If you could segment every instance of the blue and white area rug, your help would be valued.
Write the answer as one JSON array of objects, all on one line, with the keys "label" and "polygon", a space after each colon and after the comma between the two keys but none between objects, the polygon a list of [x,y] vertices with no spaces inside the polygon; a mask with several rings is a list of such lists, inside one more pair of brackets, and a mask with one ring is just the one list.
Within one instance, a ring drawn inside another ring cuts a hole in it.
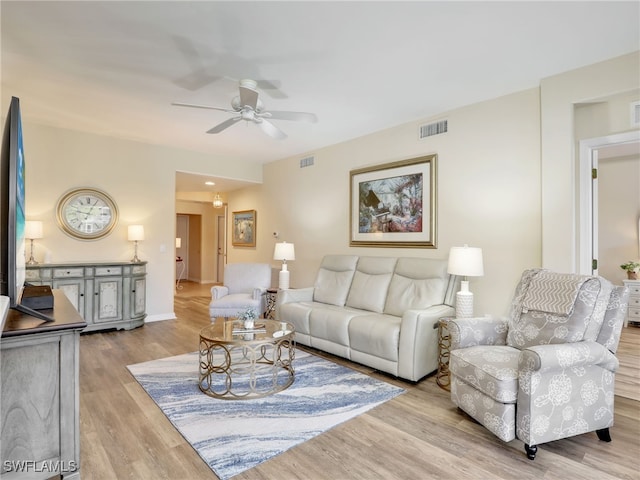
[{"label": "blue and white area rug", "polygon": [[178,430],[221,480],[228,479],[377,406],[403,393],[403,389],[375,379],[317,356],[298,350],[294,361],[295,381],[288,389],[267,397],[248,400],[219,400],[203,394],[198,387],[198,352],[127,366],[132,374]]}]

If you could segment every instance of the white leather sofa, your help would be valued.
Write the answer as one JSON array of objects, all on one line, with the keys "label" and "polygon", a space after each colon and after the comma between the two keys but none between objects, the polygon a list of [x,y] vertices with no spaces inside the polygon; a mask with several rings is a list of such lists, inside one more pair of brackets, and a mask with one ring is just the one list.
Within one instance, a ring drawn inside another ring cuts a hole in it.
[{"label": "white leather sofa", "polygon": [[357,362],[410,381],[417,381],[436,370],[438,342],[437,322],[442,317],[455,315],[453,303],[459,283],[456,277],[447,275],[447,260],[417,258],[328,255],[322,261],[313,287],[279,291],[276,304],[276,319],[290,323],[296,328],[296,342]]}]

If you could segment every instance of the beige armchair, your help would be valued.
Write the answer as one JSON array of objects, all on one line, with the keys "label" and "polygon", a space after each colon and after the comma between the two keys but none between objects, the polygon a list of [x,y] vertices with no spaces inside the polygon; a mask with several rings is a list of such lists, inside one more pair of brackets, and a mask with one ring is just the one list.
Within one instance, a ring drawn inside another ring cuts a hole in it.
[{"label": "beige armchair", "polygon": [[509,317],[505,319],[478,318],[451,320],[448,325],[452,341],[450,356],[451,398],[456,405],[502,440],[508,442],[516,438],[524,442],[527,456],[533,461],[537,451],[537,445],[580,434],[595,431],[600,440],[611,441],[609,431],[614,419],[614,375],[619,365],[615,353],[618,345],[629,293],[627,288],[614,286],[602,277],[555,273],[540,268],[524,271],[514,296]]},{"label": "beige armchair", "polygon": [[252,263],[226,264],[224,274],[224,286],[212,286],[211,291],[212,299],[209,306],[209,312],[212,320],[218,317],[236,317],[249,308],[254,309],[259,316],[265,312],[265,294],[271,283],[271,268],[270,264]]}]

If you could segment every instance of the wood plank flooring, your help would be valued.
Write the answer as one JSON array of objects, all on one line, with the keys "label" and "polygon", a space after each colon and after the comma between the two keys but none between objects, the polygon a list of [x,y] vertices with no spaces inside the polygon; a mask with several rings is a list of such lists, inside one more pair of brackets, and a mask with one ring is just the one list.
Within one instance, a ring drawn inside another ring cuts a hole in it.
[{"label": "wood plank flooring", "polygon": [[[284,453],[238,476],[233,480],[311,480],[474,479],[601,479],[640,480],[640,441],[639,362],[640,329],[629,327],[624,331],[619,352],[622,373],[616,376],[616,422],[611,431],[613,442],[599,442],[594,432],[541,445],[535,462],[526,459],[521,441],[502,442],[455,407],[446,392],[436,385],[434,375],[416,383],[404,382],[362,366],[316,351],[312,352],[405,388],[406,393],[370,411]],[[129,364],[196,351],[199,330],[208,324],[209,286],[183,282],[184,288],[177,291],[175,306],[178,319],[151,323],[136,330],[85,334],[81,338],[80,402],[81,436],[81,470],[83,480],[106,479],[217,479],[214,474],[170,423],[126,369]]]}]

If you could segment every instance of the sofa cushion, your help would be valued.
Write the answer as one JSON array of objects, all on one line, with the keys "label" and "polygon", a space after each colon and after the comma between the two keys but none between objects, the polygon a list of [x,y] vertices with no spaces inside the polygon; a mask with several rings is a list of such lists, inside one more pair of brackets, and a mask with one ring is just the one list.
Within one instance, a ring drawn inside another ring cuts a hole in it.
[{"label": "sofa cushion", "polygon": [[374,312],[382,313],[384,308],[389,286],[397,260],[396,258],[382,257],[360,257],[351,285],[346,303],[347,306]]},{"label": "sofa cushion", "polygon": [[350,343],[350,347],[354,350],[372,355],[373,356],[397,362],[399,353],[398,349],[400,332],[401,318],[396,316],[386,315],[377,315],[371,314],[352,318],[348,327]]},{"label": "sofa cushion", "polygon": [[238,293],[224,296],[220,299],[210,303],[209,311],[210,317],[233,317],[238,315],[249,308],[251,308],[259,312],[261,309],[261,299],[255,300],[252,293]]},{"label": "sofa cushion", "polygon": [[293,302],[291,303],[287,303],[280,306],[280,313],[283,318],[294,326],[296,334],[310,334],[309,319],[311,312],[314,307],[314,302]]},{"label": "sofa cushion", "polygon": [[384,312],[391,315],[402,316],[405,311],[413,309],[423,309],[443,303],[447,285],[444,279],[449,279],[446,272],[447,264],[446,260],[432,259],[410,258],[405,257],[398,259],[389,287]]},{"label": "sofa cushion", "polygon": [[349,292],[350,287],[358,260],[358,256],[336,255],[329,255],[324,257],[319,269],[314,286],[313,300],[317,302],[340,306],[344,306]]},{"label": "sofa cushion", "polygon": [[310,333],[313,338],[318,339],[327,340],[333,343],[344,346],[349,346],[349,341],[348,326],[351,319],[366,312],[345,308],[335,308],[335,306],[317,305],[317,308],[312,309],[309,319]]},{"label": "sofa cushion", "polygon": [[471,385],[492,399],[502,403],[516,403],[518,392],[518,361],[521,353],[518,349],[506,346],[489,346],[481,345],[455,350],[450,353],[450,372],[456,377]]}]

